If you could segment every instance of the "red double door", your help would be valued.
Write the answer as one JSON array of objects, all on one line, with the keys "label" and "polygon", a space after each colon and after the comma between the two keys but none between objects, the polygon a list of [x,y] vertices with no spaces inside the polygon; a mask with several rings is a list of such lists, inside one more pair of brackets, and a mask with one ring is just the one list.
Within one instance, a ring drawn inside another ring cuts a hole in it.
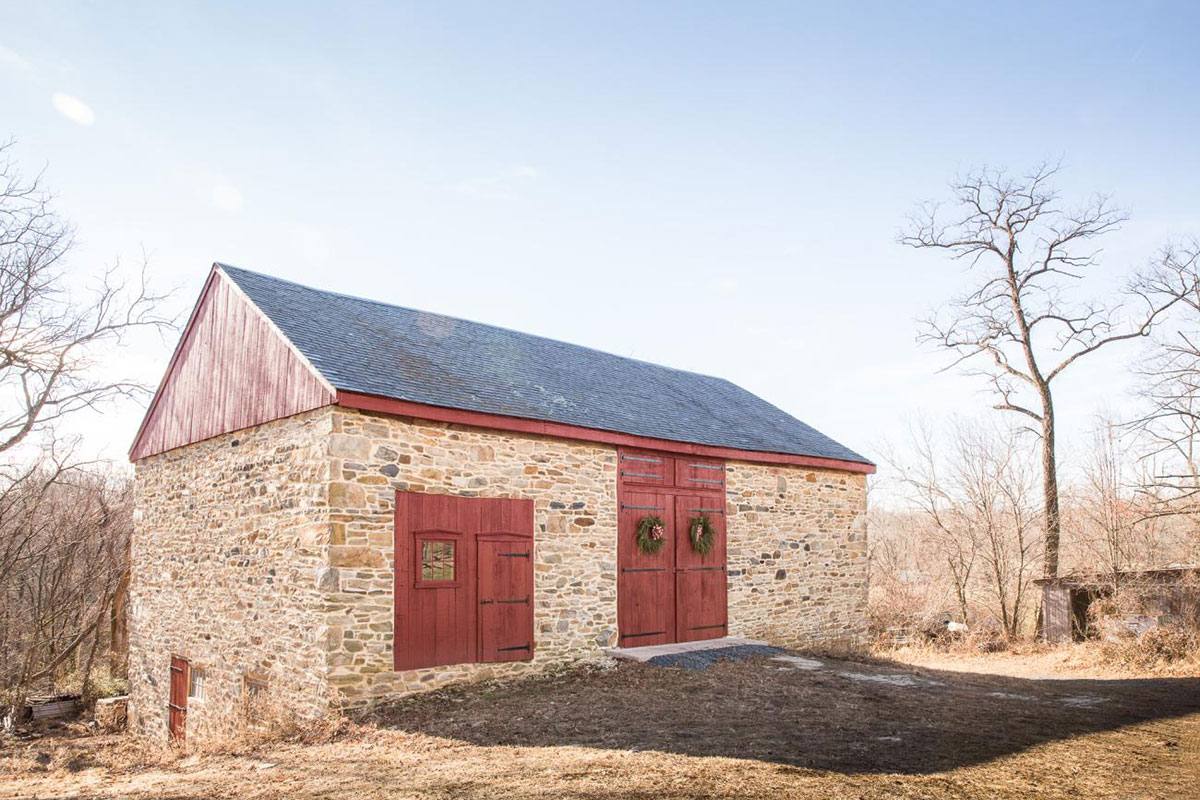
[{"label": "red double door", "polygon": [[[718,462],[622,451],[619,483],[618,602],[619,646],[634,647],[723,637],[727,632],[727,599],[724,467]],[[656,554],[644,552],[637,547],[637,530],[643,519],[654,516],[662,519],[666,541]],[[690,535],[691,522],[702,515],[708,518],[714,530],[713,548],[704,556],[694,548]]]},{"label": "red double door", "polygon": [[534,508],[531,500],[495,498],[469,498],[397,491],[395,518],[395,606],[394,669],[401,670],[475,662],[500,662],[532,659],[534,647],[533,526]]}]

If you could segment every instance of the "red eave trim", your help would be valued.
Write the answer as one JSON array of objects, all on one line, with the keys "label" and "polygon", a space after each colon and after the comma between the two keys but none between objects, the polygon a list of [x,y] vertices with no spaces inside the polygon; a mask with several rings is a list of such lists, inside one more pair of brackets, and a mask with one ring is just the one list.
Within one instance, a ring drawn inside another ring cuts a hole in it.
[{"label": "red eave trim", "polygon": [[809,456],[763,452],[697,444],[692,444],[552,422],[434,406],[425,404],[339,390],[336,399],[338,405],[349,408],[497,430],[548,436],[567,439],[639,448],[704,457],[760,463],[828,469],[872,475],[877,470],[873,464]]}]

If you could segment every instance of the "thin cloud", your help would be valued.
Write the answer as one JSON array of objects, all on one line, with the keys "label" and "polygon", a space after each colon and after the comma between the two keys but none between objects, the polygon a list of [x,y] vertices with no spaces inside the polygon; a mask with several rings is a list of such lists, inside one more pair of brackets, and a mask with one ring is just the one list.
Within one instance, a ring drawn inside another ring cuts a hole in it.
[{"label": "thin cloud", "polygon": [[31,69],[30,63],[23,57],[15,51],[0,44],[0,63],[21,72],[25,72]]},{"label": "thin cloud", "polygon": [[55,109],[69,120],[82,126],[91,126],[95,121],[95,113],[89,106],[76,97],[63,93],[53,93],[52,102]]},{"label": "thin cloud", "polygon": [[520,185],[531,180],[541,177],[541,172],[529,164],[519,164],[497,173],[472,180],[458,183],[448,187],[451,191],[476,197],[492,199],[511,199],[517,196],[517,190]]}]

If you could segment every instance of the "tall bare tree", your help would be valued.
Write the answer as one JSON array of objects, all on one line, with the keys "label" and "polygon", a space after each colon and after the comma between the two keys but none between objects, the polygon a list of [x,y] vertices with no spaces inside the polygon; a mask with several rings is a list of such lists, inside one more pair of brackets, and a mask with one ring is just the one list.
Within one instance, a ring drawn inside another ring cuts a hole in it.
[{"label": "tall bare tree", "polygon": [[1118,229],[1128,216],[1100,195],[1076,209],[1066,208],[1052,184],[1060,168],[1056,165],[1042,165],[1021,177],[983,168],[952,182],[949,204],[925,203],[911,218],[899,242],[914,248],[939,250],[968,265],[975,284],[921,324],[920,340],[943,347],[957,356],[947,368],[960,366],[969,374],[985,378],[996,397],[994,408],[1023,416],[1041,439],[1044,572],[1050,577],[1058,573],[1061,527],[1054,392],[1057,379],[1082,359],[1115,343],[1147,335],[1162,312],[1177,300],[1136,290],[1107,304],[1077,298],[1083,280],[1098,267],[1098,239]]},{"label": "tall bare tree", "polygon": [[127,546],[130,523],[127,482],[116,481],[78,459],[56,438],[57,427],[66,417],[86,409],[101,409],[115,400],[148,393],[148,388],[111,373],[114,350],[132,331],[170,327],[174,322],[160,313],[162,297],[147,290],[144,271],[136,286],[122,285],[114,268],[101,273],[89,289],[68,271],[66,261],[73,244],[72,228],[57,216],[39,176],[25,179],[12,161],[12,143],[0,145],[0,691],[16,707],[31,683],[53,678],[87,647],[87,673],[101,641],[101,631],[127,568]]}]

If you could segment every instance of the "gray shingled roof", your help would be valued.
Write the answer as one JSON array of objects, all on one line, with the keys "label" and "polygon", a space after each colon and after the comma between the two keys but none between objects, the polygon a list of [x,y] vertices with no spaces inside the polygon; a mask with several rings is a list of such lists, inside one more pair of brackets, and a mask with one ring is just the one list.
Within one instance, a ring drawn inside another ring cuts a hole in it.
[{"label": "gray shingled roof", "polygon": [[766,452],[805,455],[869,463],[867,459],[729,381],[648,363],[530,334],[314,289],[243,269],[220,265],[222,269],[337,389],[444,407],[540,420],[682,442]]}]

